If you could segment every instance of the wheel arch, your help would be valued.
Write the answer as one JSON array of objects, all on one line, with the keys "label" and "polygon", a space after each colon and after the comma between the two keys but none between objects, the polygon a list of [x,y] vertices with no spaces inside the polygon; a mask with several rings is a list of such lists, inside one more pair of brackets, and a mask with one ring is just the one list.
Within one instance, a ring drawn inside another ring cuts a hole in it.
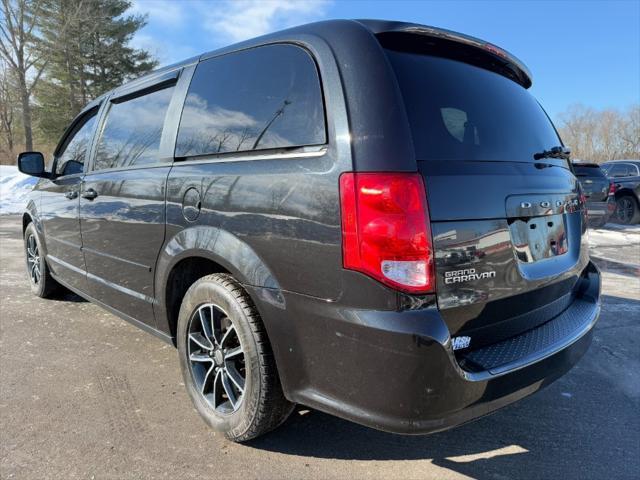
[{"label": "wheel arch", "polygon": [[24,212],[22,216],[22,231],[23,237],[25,232],[28,225],[33,222],[33,218],[31,216],[28,212]]},{"label": "wheel arch", "polygon": [[639,207],[640,207],[640,201],[632,188],[624,187],[623,188],[619,188],[615,193],[615,198],[617,199],[624,196],[631,196]]},{"label": "wheel arch", "polygon": [[188,288],[198,279],[212,273],[230,273],[240,284],[281,290],[271,272],[253,249],[239,238],[227,231],[215,227],[203,226],[195,226],[180,231],[167,241],[159,256],[156,268],[155,281],[156,303],[155,302],[157,328],[171,336],[175,345],[175,334],[180,306]]}]

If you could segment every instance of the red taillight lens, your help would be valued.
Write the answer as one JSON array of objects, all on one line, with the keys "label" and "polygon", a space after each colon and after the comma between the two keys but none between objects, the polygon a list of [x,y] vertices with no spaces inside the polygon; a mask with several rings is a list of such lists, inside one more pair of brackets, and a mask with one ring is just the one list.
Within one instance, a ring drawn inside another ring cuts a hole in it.
[{"label": "red taillight lens", "polygon": [[343,173],[340,178],[340,188],[343,243],[343,264],[345,268],[362,272],[394,288],[410,293],[428,293],[434,290],[434,268],[431,236],[424,183],[419,173]]},{"label": "red taillight lens", "polygon": [[616,187],[616,185],[612,182],[610,182],[610,185],[608,195],[610,196],[615,195]]}]

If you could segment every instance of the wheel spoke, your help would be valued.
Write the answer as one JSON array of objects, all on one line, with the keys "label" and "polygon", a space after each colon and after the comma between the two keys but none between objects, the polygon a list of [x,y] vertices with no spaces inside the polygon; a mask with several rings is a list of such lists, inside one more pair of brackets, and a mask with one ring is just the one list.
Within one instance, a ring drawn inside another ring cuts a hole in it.
[{"label": "wheel spoke", "polygon": [[214,371],[214,365],[211,365],[211,366],[206,373],[203,379],[203,381],[201,387],[201,393],[204,394],[205,388],[208,380],[212,371]]},{"label": "wheel spoke", "polygon": [[225,359],[229,359],[244,353],[242,348],[243,347],[239,346],[228,350],[225,354]]},{"label": "wheel spoke", "polygon": [[213,347],[213,340],[212,342],[213,337],[209,321],[206,317],[205,313],[205,308],[201,307],[198,311],[199,318],[202,330],[202,333]]},{"label": "wheel spoke", "polygon": [[243,394],[245,386],[245,380],[240,374],[237,370],[235,366],[230,365],[226,367],[226,372],[231,381],[233,382],[241,394]]},{"label": "wheel spoke", "polygon": [[212,335],[216,345],[221,346],[221,341],[222,333],[221,335],[222,326],[221,321],[222,319],[219,311],[211,304],[209,307],[210,310],[211,326]]},{"label": "wheel spoke", "polygon": [[226,343],[226,342],[232,334],[235,334],[235,328],[232,323],[225,333],[220,342],[220,345],[223,349]]},{"label": "wheel spoke", "polygon": [[235,409],[238,400],[230,382],[227,374],[223,372],[222,375],[222,382],[224,390],[233,408]]},{"label": "wheel spoke", "polygon": [[213,385],[213,404],[214,408],[218,408],[218,397],[220,397],[220,386],[222,375],[222,370],[218,369],[214,378]]},{"label": "wheel spoke", "polygon": [[205,350],[212,350],[213,346],[209,339],[207,338],[202,334],[198,332],[199,333],[193,333],[189,335],[189,339]]},{"label": "wheel spoke", "polygon": [[213,360],[208,354],[200,353],[192,353],[190,356],[190,360],[193,362],[213,362]]}]

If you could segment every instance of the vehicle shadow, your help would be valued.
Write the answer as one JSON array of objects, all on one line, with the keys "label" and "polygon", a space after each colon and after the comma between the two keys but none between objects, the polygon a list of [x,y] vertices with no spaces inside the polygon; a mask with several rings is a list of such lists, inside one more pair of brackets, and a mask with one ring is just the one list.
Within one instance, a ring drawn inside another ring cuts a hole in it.
[{"label": "vehicle shadow", "polygon": [[[637,433],[640,429],[640,377],[629,370],[630,365],[640,365],[640,353],[631,339],[613,341],[621,335],[640,336],[640,323],[615,312],[622,310],[640,312],[640,301],[607,296],[603,299],[606,307],[609,303],[611,312],[603,315],[596,329],[592,346],[580,363],[567,375],[536,394],[489,416],[448,431],[424,436],[403,436],[376,431],[320,412],[298,407],[283,427],[248,444],[252,448],[292,455],[344,460],[430,460],[432,464],[475,478],[636,478],[640,467],[640,440]],[[635,386],[629,387],[629,374]]]},{"label": "vehicle shadow", "polygon": [[88,301],[82,297],[71,291],[63,287],[61,287],[59,291],[55,292],[52,296],[48,298],[48,300],[68,302],[81,303],[87,303]]}]

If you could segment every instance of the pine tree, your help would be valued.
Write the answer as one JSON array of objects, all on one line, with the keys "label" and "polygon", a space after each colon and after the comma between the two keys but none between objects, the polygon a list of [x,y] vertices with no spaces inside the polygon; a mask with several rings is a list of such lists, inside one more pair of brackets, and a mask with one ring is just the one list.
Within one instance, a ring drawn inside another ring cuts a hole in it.
[{"label": "pine tree", "polygon": [[128,0],[43,0],[38,13],[39,29],[42,38],[41,47],[47,54],[48,62],[44,78],[36,92],[38,125],[46,140],[54,141],[85,104],[105,92],[154,68],[157,64],[146,51],[134,49],[130,45],[133,35],[147,23],[144,16],[126,14],[131,5]]}]

